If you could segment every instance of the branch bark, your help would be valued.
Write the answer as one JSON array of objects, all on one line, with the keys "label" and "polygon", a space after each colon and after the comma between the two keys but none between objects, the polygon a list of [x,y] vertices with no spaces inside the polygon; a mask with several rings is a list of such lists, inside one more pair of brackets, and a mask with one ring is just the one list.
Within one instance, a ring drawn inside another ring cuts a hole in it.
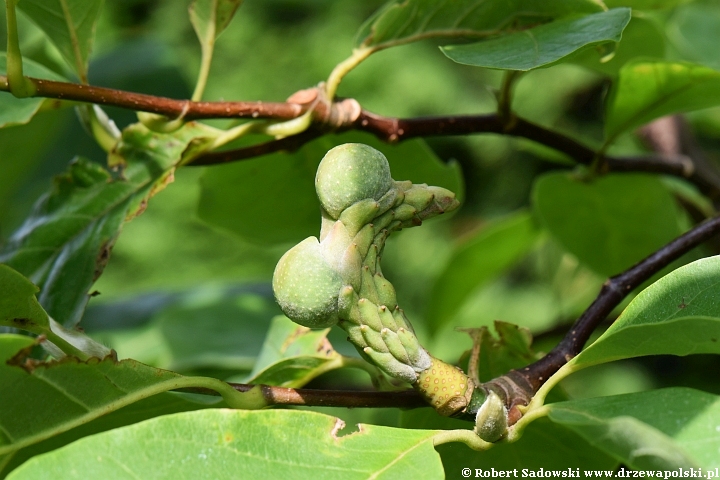
[{"label": "branch bark", "polygon": [[597,297],[573,325],[560,343],[543,358],[525,368],[513,371],[508,374],[515,382],[518,376],[522,377],[532,389],[531,397],[545,381],[561,367],[579,353],[595,329],[622,301],[628,294],[670,263],[714,236],[720,233],[720,215],[698,225],[641,261],[626,271],[607,280],[602,287]]},{"label": "branch bark", "polygon": [[[408,409],[428,407],[428,403],[414,390],[407,390],[392,392],[364,391],[355,391],[300,389],[261,385],[261,392],[268,406],[282,405],[357,408],[397,408]],[[219,395],[215,391],[203,388],[181,389],[186,392],[213,395]],[[240,392],[247,392],[257,385],[229,383],[234,389]]]}]

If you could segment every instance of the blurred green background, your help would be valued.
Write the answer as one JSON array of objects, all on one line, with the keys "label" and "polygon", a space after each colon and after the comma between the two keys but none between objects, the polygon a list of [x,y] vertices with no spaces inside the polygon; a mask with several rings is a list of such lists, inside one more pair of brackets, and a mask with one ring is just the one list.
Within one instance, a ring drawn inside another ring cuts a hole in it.
[{"label": "blurred green background", "polygon": [[[453,362],[471,345],[469,337],[455,328],[489,326],[497,319],[528,327],[537,336],[536,351],[548,351],[595,296],[605,276],[590,270],[542,228],[532,201],[533,184],[539,175],[568,169],[567,158],[524,140],[494,135],[479,135],[465,138],[439,137],[426,140],[431,150],[423,153],[420,143],[394,153],[401,165],[404,157],[418,151],[435,177],[462,184],[463,208],[455,215],[397,235],[388,242],[383,268],[398,290],[399,300],[431,352]],[[281,195],[293,185],[273,184],[273,166],[269,159],[258,159],[236,167],[181,168],[173,184],[151,201],[145,213],[125,226],[81,325],[87,332],[116,349],[122,358],[131,357],[156,366],[237,379],[250,372],[272,317],[279,313],[268,285],[276,262],[287,248],[304,237],[302,229],[285,232],[284,242],[270,244],[255,237],[273,211],[264,211],[245,222],[252,203],[243,203],[237,211],[245,236],[199,220],[197,206],[212,195],[243,196],[252,193],[243,176],[256,174],[268,181],[260,187],[270,195]],[[324,80],[334,66],[350,54],[356,30],[382,2],[341,0],[247,0],[218,42],[205,99],[282,101],[294,92]],[[692,2],[673,9],[636,13],[612,61],[601,65],[598,52],[583,53],[575,62],[530,72],[519,79],[512,104],[519,115],[598,147],[602,138],[603,101],[610,81],[623,61],[640,55],[690,60],[717,67],[716,41],[720,26],[718,2]],[[90,70],[91,84],[177,98],[188,98],[192,91],[201,52],[187,16],[187,1],[129,0],[105,4]],[[376,53],[343,81],[338,95],[356,98],[366,109],[386,116],[493,113],[502,73],[449,62],[433,42],[421,42]],[[78,154],[102,163],[106,157],[81,127],[72,108],[43,112],[27,125],[0,130],[0,240],[10,237],[57,174]],[[711,356],[647,358],[591,369],[567,380],[565,387],[573,398],[643,390],[666,385],[686,385],[720,392],[720,387],[700,378],[704,369],[719,367]],[[23,54],[59,72],[69,76],[58,54],[33,24],[19,15]],[[712,109],[689,116],[711,158],[716,157],[720,131],[720,110]],[[437,321],[436,291],[444,281],[468,293],[442,312],[443,322]],[[342,385],[368,386],[365,376],[334,372],[316,379],[311,386]],[[625,135],[611,150],[627,155],[644,149],[632,135]],[[135,121],[134,113],[109,107],[105,110],[122,127]],[[469,260],[487,268],[461,275],[447,266]],[[339,331],[329,336],[338,352],[355,355]],[[669,221],[677,228],[687,227],[689,221],[680,210]],[[483,265],[483,255],[508,259],[495,265]],[[311,168],[299,182],[313,182]],[[308,205],[305,214],[316,215],[318,206]],[[217,178],[241,178],[237,185]],[[382,147],[390,156],[396,147]]]}]

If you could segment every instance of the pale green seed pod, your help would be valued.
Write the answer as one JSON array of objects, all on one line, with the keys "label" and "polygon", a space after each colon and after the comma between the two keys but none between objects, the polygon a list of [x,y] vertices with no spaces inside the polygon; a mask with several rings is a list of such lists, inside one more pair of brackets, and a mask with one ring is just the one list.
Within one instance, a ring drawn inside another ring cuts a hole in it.
[{"label": "pale green seed pod", "polygon": [[316,190],[322,206],[332,218],[337,219],[344,210],[358,201],[371,198],[379,201],[394,185],[387,160],[382,153],[371,147],[361,144],[344,144],[331,149],[325,156],[319,165],[315,180]]},{"label": "pale green seed pod", "polygon": [[278,263],[273,276],[273,288],[275,296],[284,314],[298,324],[311,328],[325,328],[336,324],[338,320],[338,295],[343,283],[339,275],[324,259],[319,242],[315,237],[309,237],[284,254]]},{"label": "pale green seed pod", "polygon": [[507,408],[498,395],[491,390],[485,401],[479,409],[476,416],[476,422],[475,433],[482,439],[488,442],[496,442],[507,434],[508,427],[507,414]]}]

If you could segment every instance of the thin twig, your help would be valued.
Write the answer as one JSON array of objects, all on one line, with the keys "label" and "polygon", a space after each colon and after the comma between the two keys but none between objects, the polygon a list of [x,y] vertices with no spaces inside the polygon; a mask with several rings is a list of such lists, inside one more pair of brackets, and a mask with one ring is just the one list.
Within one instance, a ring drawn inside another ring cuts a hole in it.
[{"label": "thin twig", "polygon": [[511,372],[515,376],[519,374],[531,385],[534,393],[556,371],[579,353],[595,329],[628,294],[670,263],[720,232],[720,215],[701,223],[624,272],[607,280],[595,300],[574,324],[560,343],[544,357],[530,366]]},{"label": "thin twig", "polygon": [[[424,399],[414,390],[407,390],[391,392],[340,390],[295,389],[282,387],[261,385],[260,387],[264,398],[269,406],[280,405],[358,408],[399,408],[406,409],[419,408],[428,406]],[[188,388],[181,391],[201,394],[218,395],[214,390],[203,388]],[[256,386],[254,385],[231,383],[229,385],[239,392],[247,392]]]}]

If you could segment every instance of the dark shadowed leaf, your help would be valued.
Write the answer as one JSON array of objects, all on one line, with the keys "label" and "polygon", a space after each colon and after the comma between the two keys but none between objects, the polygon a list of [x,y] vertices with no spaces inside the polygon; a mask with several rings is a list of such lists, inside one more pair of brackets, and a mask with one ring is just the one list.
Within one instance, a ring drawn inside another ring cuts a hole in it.
[{"label": "dark shadowed leaf", "polygon": [[64,354],[77,356],[84,359],[90,357],[102,358],[110,354],[110,349],[94,341],[79,331],[72,329],[67,329],[50,318],[40,305],[35,296],[39,289],[20,274],[6,265],[0,264],[0,311],[0,326],[16,328],[45,336],[54,347],[48,345],[48,349],[59,357]]},{"label": "dark shadowed leaf", "polygon": [[631,14],[629,8],[618,8],[607,11],[593,14],[578,18],[564,18],[523,31],[498,37],[487,41],[466,45],[441,47],[442,52],[455,62],[468,65],[498,69],[526,71],[552,64],[575,52],[587,47],[610,42],[619,42],[623,31],[630,20]]},{"label": "dark shadowed leaf", "polygon": [[90,287],[102,272],[107,261],[113,244],[124,222],[141,213],[150,197],[172,181],[174,169],[181,161],[186,148],[198,137],[202,137],[207,130],[199,124],[192,123],[172,134],[160,134],[149,131],[140,124],[126,128],[121,142],[114,153],[115,162],[123,165],[121,174],[113,176],[102,166],[80,158],[74,160],[66,173],[56,177],[50,192],[39,200],[33,212],[0,250],[0,262],[6,263],[26,276],[41,289],[38,299],[49,315],[67,327],[78,324],[87,301]]},{"label": "dark shadowed leaf", "polygon": [[538,237],[538,232],[529,214],[523,211],[512,215],[481,230],[473,237],[454,251],[450,261],[437,280],[431,294],[427,317],[434,328],[439,329],[453,318],[473,291],[478,287],[491,280],[508,268],[530,250]]},{"label": "dark shadowed leaf", "polygon": [[582,262],[598,273],[607,276],[618,274],[679,235],[681,231],[676,204],[671,194],[658,178],[636,174],[609,175],[587,181],[565,173],[549,173],[536,180],[532,196],[535,211],[543,224],[559,243]]}]

